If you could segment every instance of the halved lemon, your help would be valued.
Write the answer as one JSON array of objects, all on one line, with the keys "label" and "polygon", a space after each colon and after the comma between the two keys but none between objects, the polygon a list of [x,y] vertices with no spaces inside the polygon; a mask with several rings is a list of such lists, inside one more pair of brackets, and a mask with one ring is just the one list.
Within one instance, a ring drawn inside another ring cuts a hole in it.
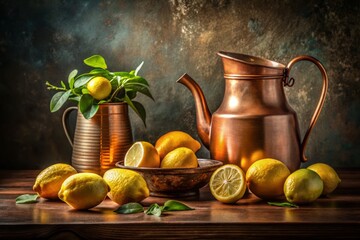
[{"label": "halved lemon", "polygon": [[151,167],[156,168],[160,167],[160,158],[155,148],[151,143],[144,141],[138,141],[140,142],[135,142],[129,149],[126,154],[124,160],[124,166],[139,167]]},{"label": "halved lemon", "polygon": [[239,166],[232,164],[227,164],[218,168],[211,176],[209,184],[212,195],[219,201],[225,203],[235,203],[244,196],[246,189],[245,173]]}]

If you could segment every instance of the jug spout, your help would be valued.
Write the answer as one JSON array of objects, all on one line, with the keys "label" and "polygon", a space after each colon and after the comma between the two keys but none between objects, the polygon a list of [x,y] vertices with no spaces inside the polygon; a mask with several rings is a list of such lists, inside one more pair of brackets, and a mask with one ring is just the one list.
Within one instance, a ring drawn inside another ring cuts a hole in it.
[{"label": "jug spout", "polygon": [[193,95],[195,101],[196,115],[196,119],[198,134],[202,142],[205,146],[207,148],[209,148],[210,138],[209,132],[211,123],[211,114],[207,105],[207,103],[204,95],[203,92],[198,84],[186,73],[180,77],[177,81],[178,82],[184,85],[190,90]]}]

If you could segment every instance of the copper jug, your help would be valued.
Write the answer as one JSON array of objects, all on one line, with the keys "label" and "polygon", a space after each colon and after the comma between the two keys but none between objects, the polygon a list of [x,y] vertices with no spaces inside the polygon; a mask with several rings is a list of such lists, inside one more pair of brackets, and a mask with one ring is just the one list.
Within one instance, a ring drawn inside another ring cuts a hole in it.
[{"label": "copper jug", "polygon": [[[224,97],[220,106],[212,115],[209,110],[204,95],[200,87],[188,74],[184,74],[178,81],[187,87],[192,93],[195,99],[197,128],[199,137],[203,143],[210,151],[211,158],[238,165],[245,171],[254,161],[264,158],[275,158],[285,163],[292,173],[299,168],[301,163],[307,161],[305,150],[309,135],[317,120],[324,102],[328,86],[328,79],[325,68],[318,60],[310,56],[299,56],[291,60],[287,66],[276,62],[261,58],[242,54],[227,52],[217,52],[222,59],[224,69],[225,87]],[[289,73],[294,64],[303,60],[312,62],[318,67],[322,75],[322,92],[304,138],[301,140],[296,112],[289,106],[284,93],[284,86],[290,86],[294,85],[294,79],[289,77]]]},{"label": "copper jug", "polygon": [[68,128],[68,119],[71,111],[79,109],[76,107],[70,107],[65,110],[62,117],[62,122],[65,133],[73,149],[72,156],[72,165],[80,172],[92,172],[101,175],[107,170],[114,167],[116,162],[123,161],[125,154],[132,144],[133,140],[130,122],[128,112],[128,105],[125,103],[109,103],[105,104],[100,104],[98,112],[90,119],[85,119],[79,110],[77,114],[76,126],[74,136],[74,141],[71,139]]}]

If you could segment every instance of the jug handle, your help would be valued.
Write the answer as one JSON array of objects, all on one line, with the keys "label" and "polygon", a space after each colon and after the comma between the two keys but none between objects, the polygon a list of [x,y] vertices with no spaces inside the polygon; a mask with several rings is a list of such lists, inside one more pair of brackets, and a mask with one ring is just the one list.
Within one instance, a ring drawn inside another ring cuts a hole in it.
[{"label": "jug handle", "polygon": [[73,147],[73,140],[71,138],[69,133],[67,121],[70,113],[74,110],[78,110],[78,108],[74,106],[70,107],[69,107],[63,112],[62,119],[62,125],[66,136],[71,146]]},{"label": "jug handle", "polygon": [[326,94],[328,87],[328,77],[326,71],[324,67],[321,63],[320,61],[313,57],[305,55],[300,56],[296,57],[289,62],[286,68],[287,73],[285,77],[285,83],[283,84],[291,86],[293,84],[294,80],[292,79],[288,80],[288,74],[294,64],[300,61],[309,61],[313,63],[317,66],[321,73],[322,77],[322,89],[320,97],[312,117],[308,128],[302,141],[301,146],[301,159],[302,163],[307,161],[307,157],[305,155],[305,150],[309,137],[310,133],[318,119],[320,113],[322,109],[326,95]]}]

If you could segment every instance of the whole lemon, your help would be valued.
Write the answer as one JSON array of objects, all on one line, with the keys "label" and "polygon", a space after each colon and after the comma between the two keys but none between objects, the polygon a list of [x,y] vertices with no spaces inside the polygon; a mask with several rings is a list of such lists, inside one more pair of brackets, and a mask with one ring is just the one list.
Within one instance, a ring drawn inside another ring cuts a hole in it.
[{"label": "whole lemon", "polygon": [[58,193],[60,189],[63,182],[70,176],[77,173],[77,172],[71,165],[62,163],[58,163],[50,166],[41,171],[37,176],[35,182],[32,189],[40,195],[38,196],[48,199],[58,199]]},{"label": "whole lemon", "polygon": [[284,184],[284,191],[287,201],[298,204],[303,204],[310,203],[316,200],[321,194],[323,190],[323,182],[320,177],[317,173],[311,170],[307,169],[300,169],[293,172],[286,180]]},{"label": "whole lemon", "polygon": [[71,176],[64,181],[58,194],[59,198],[75,209],[82,210],[90,209],[100,204],[105,198],[109,190],[109,187],[102,177],[94,173],[78,173]]},{"label": "whole lemon", "polygon": [[162,159],[161,164],[161,168],[195,168],[199,165],[198,164],[197,158],[194,152],[190,149],[186,147],[179,147],[170,152]]},{"label": "whole lemon", "polygon": [[341,180],[336,172],[332,167],[327,164],[323,163],[316,163],[314,164],[309,166],[306,168],[315,171],[320,177],[323,181],[324,186],[323,189],[322,195],[326,195],[329,194],[335,190],[341,181]]},{"label": "whole lemon", "polygon": [[264,158],[266,159],[261,159],[251,164],[246,173],[246,179],[247,185],[249,189],[253,194],[262,199],[274,199],[278,198],[283,195],[283,186],[286,179],[290,174],[289,170],[285,164],[278,160],[270,158]]},{"label": "whole lemon", "polygon": [[87,84],[87,88],[91,96],[97,100],[101,100],[104,99],[110,95],[112,88],[111,84],[109,80],[103,77],[93,77]]},{"label": "whole lemon", "polygon": [[143,141],[138,141],[140,142],[135,142],[129,149],[126,154],[124,158],[124,166],[141,167],[151,167],[156,168],[160,167],[160,158],[155,148],[151,143]]},{"label": "whole lemon", "polygon": [[142,176],[138,173],[134,171],[126,169],[115,168],[108,170],[104,173],[103,177],[107,184],[109,185],[110,189],[108,196],[110,199],[120,205],[122,205],[131,202],[140,202],[149,196],[149,190],[146,182]]},{"label": "whole lemon", "polygon": [[155,146],[156,149],[160,157],[160,159],[163,159],[168,153],[177,148],[182,147],[186,147],[190,149],[194,152],[198,151],[201,147],[201,146],[200,142],[199,142],[193,138],[188,134],[182,131],[171,131],[163,135],[156,141]]}]

